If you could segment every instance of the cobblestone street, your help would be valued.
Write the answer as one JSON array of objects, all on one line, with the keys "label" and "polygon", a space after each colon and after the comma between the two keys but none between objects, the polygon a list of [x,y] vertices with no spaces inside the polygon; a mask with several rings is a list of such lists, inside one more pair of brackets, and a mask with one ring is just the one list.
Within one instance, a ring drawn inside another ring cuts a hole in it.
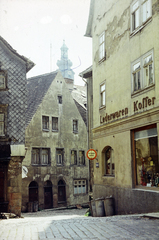
[{"label": "cobblestone street", "polygon": [[117,239],[140,239],[147,240],[145,239],[159,240],[159,219],[152,218],[142,217],[142,215],[136,215],[118,216],[97,218],[93,217],[86,217],[84,216],[86,209],[68,209],[66,210],[50,210],[33,213],[28,213],[22,214],[23,218],[19,218],[4,220],[0,220],[0,240],[34,240],[69,239],[73,239],[77,240],[84,239],[108,239],[112,240]]}]

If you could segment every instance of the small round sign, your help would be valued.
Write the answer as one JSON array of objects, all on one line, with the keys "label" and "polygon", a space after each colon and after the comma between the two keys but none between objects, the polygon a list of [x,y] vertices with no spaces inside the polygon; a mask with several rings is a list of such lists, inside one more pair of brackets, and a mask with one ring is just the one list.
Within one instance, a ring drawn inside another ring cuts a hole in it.
[{"label": "small round sign", "polygon": [[97,153],[96,150],[92,149],[89,149],[86,154],[86,155],[89,160],[93,160],[97,157]]}]

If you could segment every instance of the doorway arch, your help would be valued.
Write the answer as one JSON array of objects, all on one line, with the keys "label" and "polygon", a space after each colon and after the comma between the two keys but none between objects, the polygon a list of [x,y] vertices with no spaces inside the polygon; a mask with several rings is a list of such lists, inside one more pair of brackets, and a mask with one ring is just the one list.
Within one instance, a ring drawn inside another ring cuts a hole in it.
[{"label": "doorway arch", "polygon": [[29,202],[33,202],[38,201],[38,183],[36,181],[32,181],[29,185]]}]

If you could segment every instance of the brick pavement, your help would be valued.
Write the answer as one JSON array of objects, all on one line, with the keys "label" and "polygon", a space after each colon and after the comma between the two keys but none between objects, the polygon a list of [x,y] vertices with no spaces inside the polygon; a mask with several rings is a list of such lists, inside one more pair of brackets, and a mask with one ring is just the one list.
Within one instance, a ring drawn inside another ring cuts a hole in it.
[{"label": "brick pavement", "polygon": [[84,209],[73,209],[69,210],[43,211],[35,213],[28,213],[22,214],[24,218],[3,220],[0,220],[0,240],[50,240],[55,239],[59,240],[66,239],[85,240],[89,239],[93,240],[96,239],[100,240],[105,239],[114,240],[127,239],[127,240],[131,239],[148,240],[148,239],[157,240],[159,239],[159,219],[142,218],[142,215],[136,215],[118,216],[97,218],[93,217],[85,217],[84,214],[86,210]]}]

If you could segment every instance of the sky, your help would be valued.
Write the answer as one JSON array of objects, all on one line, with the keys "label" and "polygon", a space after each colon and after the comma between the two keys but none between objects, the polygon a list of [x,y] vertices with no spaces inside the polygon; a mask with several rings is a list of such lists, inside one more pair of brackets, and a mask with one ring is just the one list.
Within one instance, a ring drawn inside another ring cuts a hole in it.
[{"label": "sky", "polygon": [[86,30],[89,14],[90,0],[0,0],[0,35],[21,55],[25,56],[36,64],[27,74],[27,78],[57,70],[58,68],[56,64],[61,57],[61,51],[60,49],[64,39],[68,49],[68,58],[73,62],[72,68],[75,73],[74,79],[75,85],[84,85],[82,79],[77,75],[81,72],[92,65],[92,39],[84,36]]}]

